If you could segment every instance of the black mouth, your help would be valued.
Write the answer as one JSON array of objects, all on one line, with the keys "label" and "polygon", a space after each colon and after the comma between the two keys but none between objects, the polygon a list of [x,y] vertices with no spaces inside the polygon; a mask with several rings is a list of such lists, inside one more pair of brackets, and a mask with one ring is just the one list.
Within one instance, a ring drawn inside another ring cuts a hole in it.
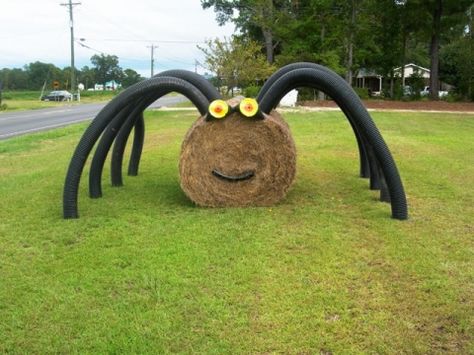
[{"label": "black mouth", "polygon": [[232,176],[224,174],[220,172],[216,169],[215,168],[212,172],[213,175],[223,180],[234,182],[242,181],[250,179],[255,176],[255,172],[253,171],[247,171],[239,175],[236,175]]}]

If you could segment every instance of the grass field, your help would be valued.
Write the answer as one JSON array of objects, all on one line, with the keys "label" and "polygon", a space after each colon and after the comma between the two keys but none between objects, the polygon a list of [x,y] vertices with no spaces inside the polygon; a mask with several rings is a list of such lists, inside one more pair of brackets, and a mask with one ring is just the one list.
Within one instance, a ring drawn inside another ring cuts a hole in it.
[{"label": "grass field", "polygon": [[74,147],[85,128],[84,124],[0,142],[0,353],[286,353],[473,353],[474,315],[474,244],[474,115],[374,113],[374,117],[396,158],[407,192],[410,208],[410,220],[402,222],[391,219],[389,205],[377,201],[377,193],[369,190],[367,180],[358,178],[358,156],[350,127],[339,112],[287,114],[298,149],[298,176],[286,199],[272,208],[212,209],[194,207],[180,189],[177,165],[181,140],[196,115],[189,112],[155,112],[147,114],[147,135],[140,176],[126,179],[124,188],[110,188],[108,170],[104,179],[104,199],[90,200],[87,196],[87,174],[82,181],[80,195],[80,220],[61,220],[61,194],[65,172]]},{"label": "grass field", "polygon": [[[39,99],[41,95],[41,91],[5,91],[2,95],[2,103],[7,105],[6,111],[28,110],[71,105],[71,102],[46,102]],[[96,91],[92,92],[84,91],[81,94],[81,103],[88,103],[106,101],[111,100],[116,94],[116,92],[106,91]],[[77,102],[73,102],[73,104],[80,104]],[[45,94],[50,93],[47,90]]]}]

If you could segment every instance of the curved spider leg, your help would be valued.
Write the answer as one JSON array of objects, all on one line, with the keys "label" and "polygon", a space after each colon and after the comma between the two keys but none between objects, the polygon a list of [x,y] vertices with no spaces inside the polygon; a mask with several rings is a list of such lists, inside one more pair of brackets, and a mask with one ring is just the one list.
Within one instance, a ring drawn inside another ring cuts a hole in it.
[{"label": "curved spider leg", "polygon": [[[113,149],[111,164],[111,178],[113,186],[122,186],[123,182],[122,173],[123,157],[126,145],[133,128],[135,133],[132,148],[132,153],[129,160],[128,175],[134,176],[138,175],[138,169],[142,151],[144,139],[144,119],[142,114],[135,117],[130,117],[131,123],[126,123],[116,137]],[[193,72],[185,70],[168,70],[154,76],[159,77],[165,76],[178,78],[187,81],[199,89],[208,100],[210,102],[221,98],[220,94],[212,84],[202,76]],[[208,109],[204,112],[200,111],[200,115],[205,115]]]},{"label": "curved spider leg", "polygon": [[352,118],[357,129],[367,142],[371,146],[387,186],[388,192],[390,196],[390,200],[393,218],[403,220],[408,218],[408,210],[406,197],[400,176],[394,160],[386,144],[371,117],[354,91],[341,77],[334,72],[312,68],[304,68],[290,71],[281,77],[270,87],[261,100],[260,105],[260,109],[265,113],[269,113],[285,94],[304,82],[308,87],[313,87],[324,92],[332,97],[348,118]]},{"label": "curved spider leg", "polygon": [[174,91],[182,94],[187,97],[198,107],[206,107],[208,101],[204,96],[197,88],[185,81],[179,79],[168,77],[160,77],[151,79],[135,84],[117,96],[101,110],[86,130],[78,144],[73,154],[66,176],[63,193],[63,216],[65,219],[78,218],[78,193],[81,176],[88,157],[96,142],[115,116],[129,104],[152,92],[156,92],[156,98],[163,96]]},{"label": "curved spider leg", "polygon": [[[375,165],[376,161],[369,156],[367,143],[354,125],[352,119],[349,119],[349,122],[356,138],[359,154],[360,167],[359,172],[361,178],[368,178],[371,176],[371,172],[376,170],[376,166],[371,169],[371,165]],[[281,68],[268,78],[259,92],[256,100],[260,102],[263,97],[273,84],[281,77],[292,70],[306,68],[318,69],[327,72],[331,72],[328,68],[314,63],[304,62],[300,62],[287,65]],[[274,108],[278,105],[278,101],[273,108]]]}]

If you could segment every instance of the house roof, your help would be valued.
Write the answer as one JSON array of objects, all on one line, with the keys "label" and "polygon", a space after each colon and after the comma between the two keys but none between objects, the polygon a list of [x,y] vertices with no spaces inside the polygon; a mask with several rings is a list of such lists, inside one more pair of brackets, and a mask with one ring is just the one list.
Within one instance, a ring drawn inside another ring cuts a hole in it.
[{"label": "house roof", "polygon": [[[424,67],[417,65],[413,63],[409,63],[411,64],[407,64],[403,67],[406,68],[411,67],[416,68],[418,69],[429,73],[430,71],[431,70]],[[401,67],[396,67],[398,68],[394,68],[394,71],[400,71]]]},{"label": "house roof", "polygon": [[368,77],[381,77],[381,75],[377,74],[375,71],[363,68],[362,68],[358,71],[357,76],[357,78]]}]

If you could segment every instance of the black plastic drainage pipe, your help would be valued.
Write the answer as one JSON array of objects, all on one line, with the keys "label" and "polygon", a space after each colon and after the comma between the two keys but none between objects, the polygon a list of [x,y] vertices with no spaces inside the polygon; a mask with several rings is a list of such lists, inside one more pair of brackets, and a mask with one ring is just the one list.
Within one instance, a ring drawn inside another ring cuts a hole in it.
[{"label": "black plastic drainage pipe", "polygon": [[[89,190],[91,198],[98,198],[102,196],[102,174],[106,158],[114,141],[115,143],[112,155],[112,170],[111,172],[112,186],[122,186],[122,165],[125,148],[127,141],[133,127],[136,123],[137,117],[140,118],[146,107],[156,100],[153,93],[138,102],[134,102],[129,105],[133,110],[128,117],[119,116],[114,119],[106,130],[98,145],[92,161],[89,178]],[[200,90],[203,88],[208,95],[212,95],[212,91],[201,82],[203,79],[209,86],[213,86],[199,75],[191,72],[191,76],[183,73],[182,77],[193,78],[192,83],[188,80],[191,84],[195,83],[199,86],[194,85]],[[206,101],[198,103],[197,107],[201,115],[206,114],[210,102]],[[138,147],[133,148],[137,153],[132,157],[138,159],[132,162],[131,166],[138,166],[141,155],[141,150],[138,152]],[[143,147],[143,138],[137,145]],[[179,70],[167,71],[173,73],[180,72]],[[160,77],[163,75],[158,75],[154,77]],[[182,71],[188,74],[190,72]]]},{"label": "black plastic drainage pipe", "polygon": [[198,106],[207,101],[199,89],[185,81],[180,79],[169,77],[159,77],[146,80],[132,86],[120,94],[102,109],[86,130],[75,150],[67,171],[63,194],[63,216],[65,219],[78,218],[78,192],[81,175],[88,157],[95,144],[100,136],[116,115],[129,104],[147,95],[152,92],[156,92],[156,99],[171,92],[177,92],[185,96]]},{"label": "black plastic drainage pipe", "polygon": [[[130,117],[118,133],[114,144],[111,162],[111,178],[112,186],[122,186],[123,182],[122,171],[123,159],[125,148],[133,127],[135,132],[132,148],[132,153],[129,162],[128,175],[135,176],[138,174],[138,168],[144,141],[144,122],[143,113],[136,117]],[[208,100],[208,106],[211,101],[222,98],[220,94],[212,84],[202,76],[193,72],[185,70],[169,70],[158,74],[154,77],[168,76],[166,77],[175,77],[187,81],[199,89]],[[204,112],[198,108],[202,116],[208,111]]]},{"label": "black plastic drainage pipe", "polygon": [[143,111],[145,107],[151,103],[149,96],[148,97],[137,100],[123,108],[121,112],[115,117],[107,127],[102,135],[92,160],[89,176],[89,194],[91,198],[97,198],[102,197],[101,178],[106,158],[116,136],[126,122],[130,122],[130,118],[134,118]]},{"label": "black plastic drainage pipe", "polygon": [[396,219],[403,220],[408,219],[408,208],[404,189],[394,160],[386,144],[372,119],[355,92],[340,76],[333,72],[307,68],[293,70],[280,77],[268,90],[264,95],[260,102],[260,108],[263,112],[268,114],[284,95],[302,83],[322,91],[332,97],[342,110],[354,120],[355,127],[373,149],[374,155],[383,174],[389,192],[392,212],[392,217]]},{"label": "black plastic drainage pipe", "polygon": [[[258,94],[257,99],[259,103],[266,93],[275,82],[284,75],[292,70],[305,68],[321,70],[332,74],[332,71],[324,66],[309,62],[299,62],[287,65],[281,68],[269,77],[265,82]],[[377,171],[377,167],[369,167],[377,163],[369,156],[367,144],[363,139],[352,122],[351,118],[348,117],[349,122],[354,132],[356,139],[359,153],[360,167],[359,175],[363,178],[367,178],[371,177],[371,172]],[[378,175],[372,175],[372,181],[369,185],[374,186],[379,185],[378,179]],[[278,100],[273,108],[276,108],[279,102]]]}]

